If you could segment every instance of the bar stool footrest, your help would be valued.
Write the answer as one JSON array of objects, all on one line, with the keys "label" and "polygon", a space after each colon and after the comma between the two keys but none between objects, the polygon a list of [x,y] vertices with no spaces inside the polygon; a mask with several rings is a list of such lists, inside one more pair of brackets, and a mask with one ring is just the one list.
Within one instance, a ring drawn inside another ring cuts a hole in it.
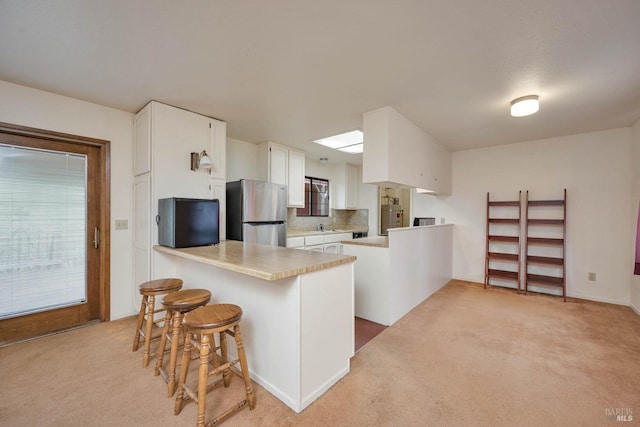
[{"label": "bar stool footrest", "polygon": [[247,399],[243,399],[220,414],[210,421],[206,421],[205,424],[206,427],[209,427],[217,425],[225,419],[230,416],[242,409],[249,404],[248,403]]}]

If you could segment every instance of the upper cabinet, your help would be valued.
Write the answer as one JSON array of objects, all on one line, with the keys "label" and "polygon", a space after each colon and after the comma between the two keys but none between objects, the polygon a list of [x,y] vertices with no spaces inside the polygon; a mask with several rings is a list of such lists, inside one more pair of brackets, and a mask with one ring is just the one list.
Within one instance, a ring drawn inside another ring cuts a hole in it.
[{"label": "upper cabinet", "polygon": [[[133,164],[133,172],[135,176],[153,171],[161,171],[171,189],[176,187],[170,183],[192,182],[196,178],[206,184],[207,176],[216,179],[226,179],[226,123],[222,121],[157,102],[153,100],[143,108],[135,117]],[[206,173],[201,171],[195,172],[190,170],[190,152],[201,153],[205,149],[212,159],[213,167]]]},{"label": "upper cabinet", "polygon": [[296,149],[272,142],[265,142],[260,145],[259,154],[259,174],[261,178],[269,182],[288,185],[288,207],[304,207],[304,189],[305,167],[305,153]]},{"label": "upper cabinet", "polygon": [[358,169],[356,166],[348,164],[336,164],[333,168],[333,177],[331,183],[331,201],[333,209],[357,209],[358,193],[357,195],[358,183]]},{"label": "upper cabinet", "polygon": [[133,173],[135,177],[151,171],[151,104],[147,104],[135,117],[134,124],[135,133],[134,138],[133,167]]},{"label": "upper cabinet", "polygon": [[[220,198],[221,220],[226,210],[224,195],[226,172],[226,123],[215,119],[157,102],[152,100],[135,116],[134,129],[133,172],[136,177],[134,181],[134,239],[136,251],[134,255],[135,273],[136,281],[139,282],[173,274],[170,266],[159,257],[155,257],[151,247],[157,243],[157,229],[155,220],[158,207],[158,199],[172,197],[197,198]],[[191,171],[190,166],[190,152],[200,153],[204,150],[208,151],[213,163],[213,168],[209,171]],[[224,221],[220,223],[220,240],[225,238]]]},{"label": "upper cabinet", "polygon": [[305,207],[305,200],[304,196],[305,186],[304,182],[305,178],[305,153],[297,150],[289,149],[289,162],[288,169],[289,173],[288,182],[288,205],[291,207]]},{"label": "upper cabinet", "polygon": [[210,118],[209,120],[210,130],[210,139],[209,148],[207,151],[212,160],[213,166],[209,171],[210,178],[215,179],[221,179],[226,180],[226,134],[227,136],[226,122]]},{"label": "upper cabinet", "polygon": [[435,139],[390,107],[383,108],[363,114],[364,149],[363,158],[363,182],[386,186],[403,186],[419,188],[438,194],[451,194],[451,171],[452,157],[451,153],[438,144]]}]

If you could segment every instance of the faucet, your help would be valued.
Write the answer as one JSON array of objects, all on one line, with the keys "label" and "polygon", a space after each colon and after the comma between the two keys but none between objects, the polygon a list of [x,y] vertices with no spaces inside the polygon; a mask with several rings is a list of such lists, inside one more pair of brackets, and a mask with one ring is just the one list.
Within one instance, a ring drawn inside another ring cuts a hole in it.
[{"label": "faucet", "polygon": [[324,224],[320,223],[317,227],[317,231],[323,232],[324,230]]}]

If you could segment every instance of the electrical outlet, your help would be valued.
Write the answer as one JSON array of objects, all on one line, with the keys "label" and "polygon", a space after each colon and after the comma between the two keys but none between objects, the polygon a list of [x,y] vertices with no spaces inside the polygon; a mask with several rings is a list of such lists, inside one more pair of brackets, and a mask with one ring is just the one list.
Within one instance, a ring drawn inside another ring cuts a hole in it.
[{"label": "electrical outlet", "polygon": [[596,281],[596,273],[592,272],[589,272],[588,275],[588,280],[591,281]]},{"label": "electrical outlet", "polygon": [[115,220],[115,229],[118,230],[127,230],[128,228],[128,220],[124,219],[125,220]]},{"label": "electrical outlet", "polygon": [[443,217],[440,218],[440,223],[443,224],[445,224],[445,218]]}]

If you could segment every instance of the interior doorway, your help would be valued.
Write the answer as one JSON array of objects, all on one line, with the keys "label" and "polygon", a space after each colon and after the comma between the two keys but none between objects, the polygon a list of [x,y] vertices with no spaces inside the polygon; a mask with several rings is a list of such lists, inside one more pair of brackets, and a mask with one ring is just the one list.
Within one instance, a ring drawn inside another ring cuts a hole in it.
[{"label": "interior doorway", "polygon": [[96,321],[109,320],[109,178],[108,174],[109,142],[100,140],[0,123],[0,280],[0,343],[17,341]]},{"label": "interior doorway", "polygon": [[411,192],[409,188],[400,188],[384,187],[380,186],[378,191],[379,231],[378,235],[388,235],[387,231],[389,228],[406,227],[410,226],[410,214]]}]

